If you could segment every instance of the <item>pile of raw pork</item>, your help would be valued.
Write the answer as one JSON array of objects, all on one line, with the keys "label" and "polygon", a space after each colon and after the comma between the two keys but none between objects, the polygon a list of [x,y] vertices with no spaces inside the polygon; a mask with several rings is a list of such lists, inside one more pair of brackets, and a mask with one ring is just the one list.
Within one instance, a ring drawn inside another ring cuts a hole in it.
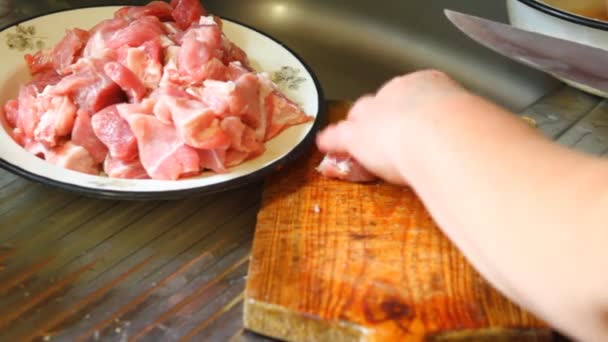
[{"label": "pile of raw pork", "polygon": [[120,8],[112,19],[103,21],[90,30],[70,29],[56,47],[25,56],[33,81],[21,87],[18,97],[7,102],[4,107],[5,118],[12,128],[12,137],[28,151],[50,162],[72,170],[98,175],[101,171],[113,178],[174,180],[197,175],[206,170],[223,173],[229,168],[261,155],[265,151],[264,143],[288,127],[313,120],[280,93],[265,73],[257,73],[250,66],[246,54],[223,34],[221,19],[208,15],[198,0],[174,0],[170,3],[154,1],[145,6]]}]

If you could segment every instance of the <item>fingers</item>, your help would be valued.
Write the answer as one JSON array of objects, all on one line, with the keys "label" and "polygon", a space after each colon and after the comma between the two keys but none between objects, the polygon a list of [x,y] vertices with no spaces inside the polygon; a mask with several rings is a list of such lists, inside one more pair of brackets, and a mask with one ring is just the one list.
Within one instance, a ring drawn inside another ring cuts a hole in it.
[{"label": "fingers", "polygon": [[385,84],[379,91],[377,97],[383,100],[393,101],[407,94],[419,96],[423,96],[435,92],[440,89],[456,89],[460,87],[450,76],[443,72],[437,70],[429,69],[415,72],[394,78]]},{"label": "fingers", "polygon": [[317,137],[317,144],[319,149],[323,152],[348,152],[351,145],[355,123],[359,123],[364,120],[370,114],[374,99],[374,95],[368,95],[362,97],[351,107],[347,119],[333,125],[329,126],[320,133]]},{"label": "fingers", "polygon": [[360,121],[368,115],[370,115],[371,109],[372,104],[375,98],[373,95],[366,95],[357,100],[349,112],[348,116],[348,120],[355,121]]},{"label": "fingers", "polygon": [[369,95],[361,97],[353,106],[349,112],[347,119],[335,125],[330,126],[318,135],[317,140],[318,148],[323,152],[348,152],[357,144],[361,145],[354,132],[357,127],[363,128],[374,122],[367,120],[374,120],[380,116],[384,115],[384,124],[390,124],[388,113],[406,114],[409,110],[415,112],[416,104],[423,105],[433,99],[437,99],[446,89],[458,89],[455,82],[445,73],[434,70],[424,70],[397,77],[385,84],[376,95]]},{"label": "fingers", "polygon": [[343,121],[337,124],[329,126],[317,136],[317,145],[320,151],[324,153],[332,152],[341,153],[348,153],[351,146],[355,134],[354,131],[353,123],[349,121]]}]

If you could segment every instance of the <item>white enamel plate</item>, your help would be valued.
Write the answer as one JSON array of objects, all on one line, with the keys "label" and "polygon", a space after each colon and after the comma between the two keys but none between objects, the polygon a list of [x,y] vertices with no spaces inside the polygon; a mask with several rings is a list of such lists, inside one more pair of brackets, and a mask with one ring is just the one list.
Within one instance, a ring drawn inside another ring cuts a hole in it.
[{"label": "white enamel plate", "polygon": [[[231,169],[227,174],[204,173],[197,177],[175,181],[110,179],[106,177],[89,175],[61,168],[34,156],[23,149],[9,135],[4,117],[0,131],[0,166],[23,177],[91,196],[125,199],[167,199],[227,190],[258,180],[294,159],[312,145],[315,135],[321,124],[324,113],[324,99],[318,80],[302,60],[281,43],[258,31],[230,20],[224,20],[224,31],[229,38],[247,52],[255,70],[269,72],[286,95],[301,106],[304,111],[316,119],[312,122],[291,127],[266,144],[267,151],[261,156]],[[30,78],[23,56],[27,53],[32,53],[39,48],[52,46],[62,38],[66,29],[75,27],[87,29],[104,19],[111,18],[118,7],[95,7],[59,12],[34,18],[4,29],[0,33],[2,60],[0,64],[0,103],[2,107],[6,101],[17,96],[20,85],[26,83]]]}]

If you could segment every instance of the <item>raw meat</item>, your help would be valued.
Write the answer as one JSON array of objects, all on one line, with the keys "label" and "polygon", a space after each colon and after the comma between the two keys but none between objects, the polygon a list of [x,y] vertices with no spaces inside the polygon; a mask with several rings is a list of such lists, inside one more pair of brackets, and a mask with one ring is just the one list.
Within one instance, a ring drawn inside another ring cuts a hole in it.
[{"label": "raw meat", "polygon": [[108,148],[100,140],[95,133],[92,127],[91,120],[91,114],[88,112],[83,110],[79,110],[75,121],[72,133],[72,142],[85,148],[91,156],[97,165],[105,160],[108,153]]},{"label": "raw meat", "polygon": [[226,150],[220,149],[214,150],[208,149],[206,150],[198,150],[199,156],[199,163],[201,170],[211,170],[217,173],[224,173],[228,172],[226,165]]},{"label": "raw meat", "polygon": [[73,128],[77,109],[74,103],[66,96],[60,96],[58,97],[38,97],[38,103],[41,114],[38,124],[34,132],[34,137],[43,144],[48,147],[54,147],[58,145],[61,138],[69,135]]},{"label": "raw meat", "polygon": [[146,171],[138,158],[135,159],[129,162],[126,162],[120,159],[113,158],[108,154],[103,165],[104,171],[108,176],[112,178],[135,179],[148,179],[149,177]]},{"label": "raw meat", "polygon": [[62,80],[62,76],[58,74],[55,70],[50,69],[36,73],[33,77],[31,84],[34,85],[38,92],[42,92],[48,86],[52,86],[56,84]]},{"label": "raw meat", "polygon": [[168,98],[168,107],[172,115],[172,120],[179,136],[183,142],[190,146],[200,149],[227,149],[230,145],[230,137],[220,127],[220,120],[212,109],[197,101],[184,99]]},{"label": "raw meat", "polygon": [[150,177],[154,179],[167,180],[174,180],[191,175],[196,174],[200,171],[200,163],[198,152],[193,148],[186,145],[182,142],[173,126],[164,124],[153,116],[142,114],[132,114],[126,118],[137,140],[141,162]]},{"label": "raw meat", "polygon": [[224,116],[234,115],[243,117],[243,119],[255,127],[257,127],[257,123],[260,113],[260,103],[259,99],[260,85],[258,78],[252,73],[242,74],[236,81],[229,81],[225,82],[210,80],[205,81],[200,93],[201,100],[215,111],[215,112]]},{"label": "raw meat", "polygon": [[89,31],[90,37],[83,51],[83,58],[98,58],[102,59],[107,58],[114,58],[116,54],[116,51],[111,49],[107,46],[107,42],[120,30],[126,27],[130,22],[124,18],[118,18],[105,20],[98,24]]},{"label": "raw meat", "polygon": [[146,17],[142,17],[131,22],[128,25],[113,33],[110,39],[106,39],[106,46],[111,49],[117,49],[124,46],[136,47],[142,45],[146,42],[156,40],[160,40],[163,35],[165,35],[164,26],[157,17],[147,16]]},{"label": "raw meat", "polygon": [[106,60],[89,59],[83,58],[70,67],[72,73],[65,77],[56,85],[44,91],[54,95],[66,95],[70,96],[80,109],[95,113],[110,105],[122,102],[125,97],[125,95],[121,88],[105,74],[104,67]]},{"label": "raw meat", "polygon": [[138,102],[141,101],[147,92],[146,86],[141,81],[130,69],[117,62],[110,62],[104,65],[104,70],[107,76],[119,86],[127,95],[130,100],[134,102]]},{"label": "raw meat", "polygon": [[156,40],[150,40],[138,47],[126,47],[120,50],[119,51],[118,61],[134,73],[145,86],[149,89],[154,89],[158,86],[162,76],[163,64],[162,66],[163,53],[160,41]]},{"label": "raw meat", "polygon": [[203,16],[207,14],[205,10],[202,6],[199,0],[172,0],[170,5],[174,8],[172,14],[173,18],[180,29],[184,30],[191,26],[192,24],[197,22],[201,16]]},{"label": "raw meat", "polygon": [[258,154],[264,151],[264,147],[263,143],[257,140],[253,129],[244,124],[238,117],[233,116],[222,119],[221,126],[222,130],[227,133],[231,141],[230,145],[233,150],[250,154]]},{"label": "raw meat", "polygon": [[131,161],[137,158],[138,153],[137,146],[137,141],[131,130],[127,121],[120,116],[116,106],[109,106],[92,117],[91,124],[93,131],[96,136],[108,149],[111,157],[125,161]]},{"label": "raw meat", "polygon": [[8,100],[2,107],[12,138],[29,152],[52,163],[77,171],[97,175],[102,171],[111,178],[174,180],[198,175],[203,172],[226,173],[229,169],[264,153],[265,143],[288,127],[312,120],[299,107],[284,96],[265,73],[258,73],[251,67],[246,53],[224,35],[222,20],[207,13],[198,0],[173,0],[169,2],[153,1],[144,6],[127,6],[116,11],[113,18],[102,21],[89,30],[75,28],[67,30],[64,38],[53,48],[24,56],[33,79],[21,87],[17,98]]},{"label": "raw meat", "polygon": [[10,100],[4,105],[4,109],[5,117],[7,122],[10,126],[15,127],[17,124],[18,115],[19,107],[19,103],[18,101],[13,99],[14,100]]},{"label": "raw meat", "polygon": [[46,160],[54,164],[71,170],[94,175],[99,173],[98,167],[93,158],[85,148],[77,145],[69,141],[62,145],[50,150],[46,154]]},{"label": "raw meat", "polygon": [[313,120],[303,112],[300,108],[276,91],[275,91],[266,97],[266,102],[265,104],[268,117],[268,125],[265,136],[265,142],[275,137],[288,127],[308,122]]},{"label": "raw meat", "polygon": [[78,59],[89,37],[89,32],[79,29],[67,30],[66,36],[51,50],[40,51],[33,55],[28,54],[24,56],[32,74],[36,74],[43,71],[53,70],[60,74],[62,74],[65,69]]},{"label": "raw meat", "polygon": [[318,167],[318,171],[325,177],[360,183],[375,181],[377,177],[369,172],[354,159],[350,156],[341,154],[330,154],[332,153],[326,155]]},{"label": "raw meat", "polygon": [[173,19],[173,7],[169,4],[165,2],[161,1],[153,1],[144,6],[134,6],[124,7],[119,10],[115,13],[115,18],[122,18],[128,20],[132,20],[147,16],[152,16],[156,17],[162,21],[167,21]]},{"label": "raw meat", "polygon": [[195,83],[200,82],[206,79],[220,79],[226,76],[226,67],[221,60],[224,52],[222,45],[221,31],[218,25],[214,22],[210,25],[204,25],[190,28],[185,34],[182,40],[182,44],[177,55],[177,65],[180,76],[186,79],[191,83]]},{"label": "raw meat", "polygon": [[19,93],[17,101],[18,101],[18,111],[16,117],[16,127],[25,137],[32,138],[34,137],[34,132],[40,120],[40,110],[38,104],[38,93],[35,86],[31,84],[26,86],[22,86]]}]

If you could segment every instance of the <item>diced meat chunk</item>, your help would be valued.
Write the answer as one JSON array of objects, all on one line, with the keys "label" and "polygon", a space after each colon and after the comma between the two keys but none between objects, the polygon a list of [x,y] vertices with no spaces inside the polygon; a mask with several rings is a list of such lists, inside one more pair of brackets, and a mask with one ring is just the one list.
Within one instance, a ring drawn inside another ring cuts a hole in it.
[{"label": "diced meat chunk", "polygon": [[71,137],[74,143],[85,148],[91,156],[96,164],[102,163],[108,154],[108,149],[104,143],[98,138],[94,131],[92,126],[90,113],[79,109],[75,122]]},{"label": "diced meat chunk", "polygon": [[71,170],[94,175],[98,175],[99,170],[91,155],[89,153],[85,148],[77,145],[69,141],[64,144],[50,150],[46,154],[46,160],[55,165]]},{"label": "diced meat chunk", "polygon": [[184,35],[182,44],[177,56],[177,65],[180,76],[189,78],[194,83],[202,81],[206,79],[221,79],[225,77],[226,67],[222,61],[223,52],[221,44],[221,30],[216,24],[190,28]]},{"label": "diced meat chunk", "polygon": [[135,179],[146,179],[150,178],[147,173],[143,166],[138,158],[134,159],[133,161],[127,162],[120,159],[112,158],[109,154],[103,163],[104,171],[110,178]]},{"label": "diced meat chunk", "polygon": [[224,64],[216,57],[206,55],[206,48],[201,43],[194,41],[194,42],[186,44],[180,49],[178,60],[178,65],[179,75],[181,79],[191,84],[199,83],[205,80],[210,79],[220,80],[225,78],[226,68]]},{"label": "diced meat chunk", "polygon": [[27,151],[35,156],[39,157],[44,159],[49,152],[49,149],[41,143],[40,142],[30,138],[24,138],[22,142],[22,145],[25,149]]},{"label": "diced meat chunk", "polygon": [[272,114],[267,104],[267,100],[269,97],[275,90],[272,83],[266,74],[257,74],[259,82],[260,80],[259,105],[259,112],[257,116],[253,116],[243,117],[243,121],[255,129],[256,137],[258,140],[265,141],[268,129],[269,128]]},{"label": "diced meat chunk", "polygon": [[257,77],[253,74],[249,73],[241,76],[234,82],[232,80],[227,82],[208,80],[204,82],[204,86],[201,91],[201,100],[212,108],[218,114],[224,116],[232,115],[241,116],[243,120],[254,127],[259,124],[260,108],[260,84]]},{"label": "diced meat chunk", "polygon": [[216,113],[221,116],[226,116],[231,114],[231,101],[236,88],[235,83],[231,81],[229,82],[216,81],[212,80],[208,80],[203,83],[203,88],[190,88],[191,92],[196,93],[203,103],[213,110]]},{"label": "diced meat chunk", "polygon": [[56,84],[62,80],[62,76],[58,74],[55,70],[51,69],[44,71],[42,71],[34,75],[31,84],[34,85],[38,92],[43,92],[47,86],[52,86]]},{"label": "diced meat chunk", "polygon": [[182,44],[187,40],[194,40],[200,42],[214,50],[221,50],[214,53],[223,54],[223,47],[222,45],[224,41],[221,28],[213,18],[214,17],[202,17],[198,23],[185,31]]},{"label": "diced meat chunk", "polygon": [[175,22],[169,21],[171,22],[163,22],[164,27],[165,31],[168,35],[173,41],[174,43],[178,44],[182,41],[177,37],[182,37],[184,32],[183,30],[179,28]]},{"label": "diced meat chunk", "polygon": [[137,141],[126,120],[122,118],[119,114],[116,106],[111,106],[94,115],[91,120],[91,125],[96,137],[108,148],[110,156],[114,159],[119,159],[125,161],[131,161],[137,158],[138,154]]},{"label": "diced meat chunk", "polygon": [[142,101],[143,102],[137,103],[122,103],[117,105],[116,108],[120,116],[124,118],[132,114],[152,114],[155,102],[151,99],[147,98]]},{"label": "diced meat chunk", "polygon": [[330,154],[332,153],[326,155],[320,164],[317,169],[323,176],[352,182],[360,182],[358,183],[375,181],[377,177],[369,172],[354,159],[350,156],[342,154]]},{"label": "diced meat chunk", "polygon": [[108,43],[117,32],[129,25],[129,22],[123,18],[116,18],[114,19],[104,20],[90,30],[90,37],[83,51],[83,57],[88,58],[96,58],[101,59],[114,58],[116,54],[115,50],[109,48]]},{"label": "diced meat chunk", "polygon": [[110,105],[121,102],[124,98],[124,94],[118,85],[110,80],[104,78],[100,78],[87,87],[78,89],[74,93],[74,97],[80,108],[92,112],[96,112]]},{"label": "diced meat chunk", "polygon": [[[244,122],[256,128],[256,135],[259,140],[267,141],[275,137],[288,127],[312,121],[313,119],[304,112],[295,104],[277,90],[266,74],[257,74],[260,85],[260,89],[258,93],[262,102],[258,116],[252,115],[246,118],[243,118]],[[249,121],[254,118],[257,122]]]},{"label": "diced meat chunk", "polygon": [[173,123],[171,107],[174,103],[174,100],[179,98],[183,99],[196,100],[196,97],[190,94],[185,90],[169,83],[165,86],[159,88],[153,93],[149,97],[155,101],[153,112],[160,121],[167,124]]},{"label": "diced meat chunk", "polygon": [[92,73],[74,73],[61,79],[56,85],[44,92],[52,95],[73,95],[77,93],[80,89],[91,86],[93,84],[97,81],[96,75]]},{"label": "diced meat chunk", "polygon": [[199,0],[172,0],[171,5],[174,9],[172,15],[174,19],[178,26],[183,30],[189,28],[192,24],[197,23],[200,17],[206,15],[206,11],[203,7]]},{"label": "diced meat chunk", "polygon": [[131,101],[138,102],[142,100],[147,93],[147,89],[138,77],[130,70],[119,63],[115,62],[110,62],[104,65],[104,70],[107,76],[119,86],[127,95]]},{"label": "diced meat chunk", "polygon": [[157,18],[162,21],[167,21],[172,19],[173,7],[169,4],[163,1],[153,1],[144,6],[127,6],[120,9],[115,13],[115,18],[122,18],[130,21],[141,18],[147,16],[153,16]]},{"label": "diced meat chunk", "polygon": [[198,173],[200,169],[200,161],[198,153],[195,149],[184,144],[178,135],[175,128],[171,125],[166,125],[159,121],[154,116],[142,114],[133,114],[126,118],[129,123],[130,127],[137,139],[141,162],[150,177],[154,179],[163,180],[176,180],[183,177],[187,177]]},{"label": "diced meat chunk", "polygon": [[75,29],[67,30],[66,34],[63,38],[52,50],[40,51],[34,55],[26,54],[25,59],[29,67],[32,74],[35,74],[50,69],[55,71],[60,74],[79,58],[89,38],[89,34],[87,30]]},{"label": "diced meat chunk", "polygon": [[158,86],[162,76],[163,66],[162,62],[163,58],[163,52],[159,40],[151,40],[146,42],[142,46],[136,47],[125,47],[120,50],[118,59],[121,64],[125,66],[134,73],[145,86],[150,89],[154,89]]},{"label": "diced meat chunk", "polygon": [[164,51],[164,65],[167,66],[171,61],[175,66],[177,65],[178,55],[180,50],[180,46],[176,45],[171,45],[167,47],[166,47]]},{"label": "diced meat chunk", "polygon": [[226,158],[226,150],[222,149],[207,149],[203,150],[198,150],[200,165],[201,170],[211,170],[216,173],[224,173],[228,172],[225,164]]},{"label": "diced meat chunk", "polygon": [[179,74],[179,72],[175,63],[173,60],[169,60],[164,66],[162,70],[162,75],[161,79],[159,83],[159,87],[175,86],[178,87],[184,83]]},{"label": "diced meat chunk", "polygon": [[242,76],[251,72],[251,70],[246,67],[240,62],[230,62],[226,71],[226,79],[228,80],[235,81],[238,79]]},{"label": "diced meat chunk", "polygon": [[201,102],[192,100],[171,98],[166,99],[171,114],[172,120],[179,136],[187,145],[200,149],[221,149],[229,147],[230,141],[229,137],[219,126],[220,121],[214,112]]},{"label": "diced meat chunk", "polygon": [[238,165],[248,160],[255,158],[264,153],[265,147],[261,141],[257,140],[255,132],[252,128],[246,125],[237,117],[231,116],[222,120],[221,126],[222,130],[230,136],[231,142],[230,148],[226,152],[224,165],[230,167]]},{"label": "diced meat chunk", "polygon": [[106,46],[111,49],[117,49],[124,46],[138,47],[144,44],[146,41],[159,40],[161,36],[165,35],[164,26],[157,17],[150,16],[146,16],[130,22],[127,26],[115,32],[110,39],[106,41]]},{"label": "diced meat chunk", "polygon": [[59,144],[59,139],[66,136],[70,135],[75,122],[77,108],[67,95],[62,97],[44,98],[39,98],[39,104],[43,107],[39,122],[34,132],[35,138],[48,147],[53,147]]},{"label": "diced meat chunk", "polygon": [[87,31],[76,28],[71,30],[68,30],[66,35],[53,50],[52,57],[52,64],[56,71],[60,74],[79,58],[89,38],[89,33]]},{"label": "diced meat chunk", "polygon": [[55,95],[70,95],[80,109],[95,113],[110,105],[123,102],[125,95],[121,88],[106,75],[103,68],[105,64],[103,60],[94,60],[82,59],[72,66],[72,74],[65,77],[55,86],[49,92]]},{"label": "diced meat chunk", "polygon": [[239,151],[233,149],[229,149],[226,153],[226,160],[225,162],[227,167],[231,167],[239,165],[244,162],[248,160],[257,156],[259,155],[251,153],[247,152]]},{"label": "diced meat chunk", "polygon": [[285,96],[277,92],[272,92],[266,99],[266,110],[269,116],[269,125],[266,132],[265,141],[267,141],[275,137],[288,127],[301,124],[312,121],[314,119],[307,115],[296,105],[285,97]]},{"label": "diced meat chunk", "polygon": [[25,147],[26,141],[30,138],[25,135],[23,131],[19,128],[14,128],[10,133],[11,136],[16,143],[23,147]]},{"label": "diced meat chunk", "polygon": [[230,146],[232,150],[258,155],[260,151],[264,151],[264,146],[262,142],[256,139],[255,133],[253,129],[244,124],[238,117],[231,116],[222,120],[221,125],[222,130],[230,137],[231,142]]},{"label": "diced meat chunk", "polygon": [[154,107],[153,111],[158,120],[166,124],[172,124],[173,122],[172,116],[172,112],[169,104],[173,101],[173,97],[164,96],[160,96]]},{"label": "diced meat chunk", "polygon": [[17,124],[19,108],[19,102],[14,99],[10,99],[4,106],[4,115],[7,122],[9,126],[14,128]]},{"label": "diced meat chunk", "polygon": [[35,73],[51,70],[53,69],[52,56],[52,51],[50,50],[45,51],[41,50],[34,54],[35,55],[29,54],[25,54],[24,58],[29,68],[31,74],[37,74]]},{"label": "diced meat chunk", "polygon": [[232,62],[237,62],[246,67],[250,69],[250,63],[246,53],[234,43],[230,41],[227,37],[223,36],[222,38],[223,50],[224,50],[223,61],[226,65]]},{"label": "diced meat chunk", "polygon": [[25,137],[33,138],[35,129],[38,125],[40,118],[40,111],[38,103],[37,93],[35,85],[30,84],[26,86],[21,86],[18,98],[19,105],[16,120],[16,126]]}]

